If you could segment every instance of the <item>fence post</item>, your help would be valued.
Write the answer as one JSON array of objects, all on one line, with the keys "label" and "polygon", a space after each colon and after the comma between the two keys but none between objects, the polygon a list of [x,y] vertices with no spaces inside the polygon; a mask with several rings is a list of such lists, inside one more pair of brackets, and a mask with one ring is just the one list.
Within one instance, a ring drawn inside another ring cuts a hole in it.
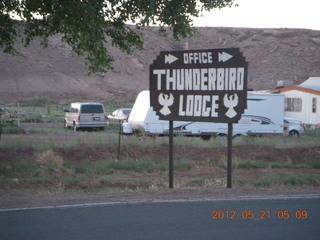
[{"label": "fence post", "polygon": [[2,128],[2,121],[0,119],[0,142],[1,142]]},{"label": "fence post", "polygon": [[122,129],[122,122],[123,121],[119,120],[119,132],[118,145],[118,149],[117,160],[120,160],[120,155],[121,143]]}]

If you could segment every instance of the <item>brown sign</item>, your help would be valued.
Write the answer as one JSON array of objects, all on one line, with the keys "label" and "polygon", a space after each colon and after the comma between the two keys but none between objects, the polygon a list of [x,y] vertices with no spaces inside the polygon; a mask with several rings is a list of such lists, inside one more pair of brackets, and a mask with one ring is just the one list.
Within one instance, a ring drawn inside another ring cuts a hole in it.
[{"label": "brown sign", "polygon": [[162,51],[155,61],[150,66],[150,103],[160,120],[183,121],[195,121],[210,122],[233,123],[238,122],[247,106],[247,63],[238,48],[230,48],[226,49],[189,50],[175,51]]}]

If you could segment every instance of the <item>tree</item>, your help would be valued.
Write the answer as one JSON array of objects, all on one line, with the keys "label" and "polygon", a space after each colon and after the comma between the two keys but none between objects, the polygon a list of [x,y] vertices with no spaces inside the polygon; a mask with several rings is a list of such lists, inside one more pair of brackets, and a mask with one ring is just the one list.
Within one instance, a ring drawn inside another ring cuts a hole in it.
[{"label": "tree", "polygon": [[[232,7],[234,0],[112,0],[108,1],[102,0],[2,0],[0,3],[0,47],[5,53],[16,54],[15,45],[17,38],[22,38],[27,47],[35,37],[41,37],[41,43],[45,48],[48,44],[48,38],[59,33],[62,41],[70,45],[75,53],[80,56],[84,56],[86,60],[89,64],[88,69],[89,73],[98,72],[103,73],[112,68],[113,59],[109,54],[105,46],[108,38],[116,47],[129,54],[135,49],[142,49],[143,41],[140,28],[156,24],[160,26],[160,33],[166,33],[165,27],[168,26],[173,33],[175,39],[179,39],[189,37],[193,35],[192,24],[192,17],[199,17],[205,11],[211,10],[215,8]],[[125,23],[130,23],[136,27],[131,27]],[[24,26],[19,28],[20,23]],[[18,17],[20,21],[14,19]]]}]

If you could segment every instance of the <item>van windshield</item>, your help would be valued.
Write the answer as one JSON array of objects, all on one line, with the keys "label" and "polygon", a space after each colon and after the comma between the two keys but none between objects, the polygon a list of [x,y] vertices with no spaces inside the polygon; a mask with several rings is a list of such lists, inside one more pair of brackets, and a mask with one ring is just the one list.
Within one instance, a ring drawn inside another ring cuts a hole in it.
[{"label": "van windshield", "polygon": [[102,105],[82,105],[81,109],[81,113],[102,113],[104,112],[103,109]]}]

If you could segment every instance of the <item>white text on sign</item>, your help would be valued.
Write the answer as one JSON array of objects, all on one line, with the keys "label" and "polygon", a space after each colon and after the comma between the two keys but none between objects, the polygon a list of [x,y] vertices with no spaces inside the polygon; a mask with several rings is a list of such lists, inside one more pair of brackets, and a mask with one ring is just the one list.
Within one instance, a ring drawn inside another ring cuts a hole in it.
[{"label": "white text on sign", "polygon": [[212,52],[192,52],[188,53],[184,53],[183,56],[184,64],[195,64],[200,63],[202,64],[213,63],[212,58]]},{"label": "white text on sign", "polygon": [[215,95],[209,96],[211,95],[187,95],[185,99],[183,95],[180,95],[179,104],[179,116],[186,116],[207,117],[216,117],[218,116],[217,109],[218,111],[218,106],[217,102],[219,98],[219,96]]},{"label": "white text on sign", "polygon": [[[182,69],[159,69],[153,70],[153,74],[157,76],[157,90],[165,89],[168,90],[179,90],[183,91],[188,90],[199,90],[203,91],[214,90],[220,91],[231,90],[244,90],[244,77],[245,69],[242,67],[239,68],[204,68]],[[163,75],[165,78],[166,87],[162,89],[162,79]]]}]

